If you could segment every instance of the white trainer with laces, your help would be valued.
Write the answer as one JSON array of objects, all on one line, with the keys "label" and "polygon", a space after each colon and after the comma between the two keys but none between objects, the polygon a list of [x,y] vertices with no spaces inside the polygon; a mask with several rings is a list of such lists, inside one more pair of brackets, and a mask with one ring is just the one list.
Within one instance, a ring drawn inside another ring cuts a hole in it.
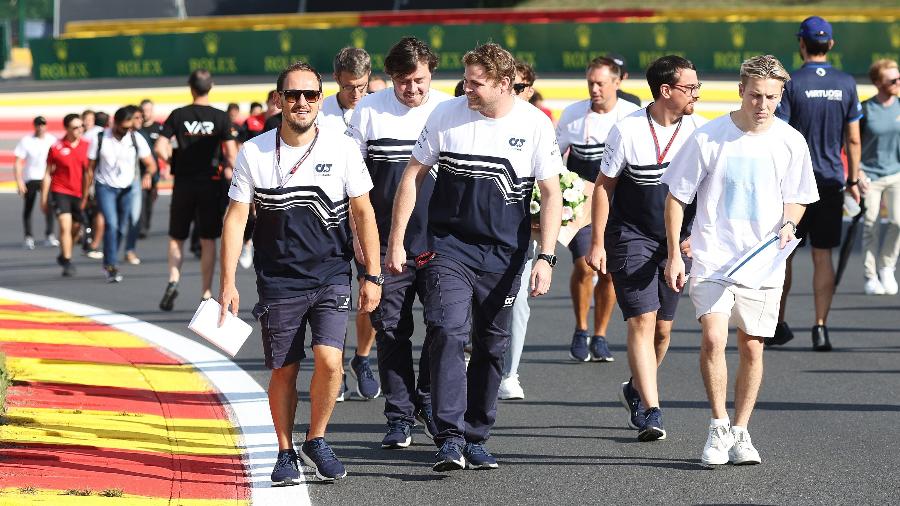
[{"label": "white trainer with laces", "polygon": [[708,436],[701,458],[701,463],[705,466],[713,466],[724,465],[729,462],[729,453],[734,444],[734,438],[728,426],[720,425],[710,425]]},{"label": "white trainer with laces", "polygon": [[498,392],[498,398],[502,400],[517,400],[524,399],[525,397],[524,391],[519,381],[518,374],[511,374],[511,375],[503,378],[500,384]]},{"label": "white trainer with laces", "polygon": [[888,268],[881,268],[879,274],[880,282],[884,289],[884,294],[889,295],[896,295],[898,292],[898,284],[895,277],[894,269]]},{"label": "white trainer with laces", "polygon": [[876,277],[874,278],[867,278],[864,287],[864,293],[867,295],[885,295],[885,289],[883,285],[879,279]]},{"label": "white trainer with laces", "polygon": [[728,453],[729,462],[735,465],[752,465],[761,463],[760,455],[753,445],[749,433],[745,430],[732,427],[731,433],[734,442]]}]

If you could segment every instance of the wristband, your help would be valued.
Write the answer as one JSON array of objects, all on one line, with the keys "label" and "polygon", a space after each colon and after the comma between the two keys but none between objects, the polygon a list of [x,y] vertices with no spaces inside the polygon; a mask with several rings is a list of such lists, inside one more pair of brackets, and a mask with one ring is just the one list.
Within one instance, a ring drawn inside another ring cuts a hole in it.
[{"label": "wristband", "polygon": [[793,221],[787,220],[783,223],[783,224],[781,228],[784,228],[784,226],[789,225],[792,227],[793,234],[796,235],[797,231],[797,226]]},{"label": "wristband", "polygon": [[856,185],[859,184],[859,179],[854,179],[856,180],[848,180],[846,184],[846,185],[848,188]]}]

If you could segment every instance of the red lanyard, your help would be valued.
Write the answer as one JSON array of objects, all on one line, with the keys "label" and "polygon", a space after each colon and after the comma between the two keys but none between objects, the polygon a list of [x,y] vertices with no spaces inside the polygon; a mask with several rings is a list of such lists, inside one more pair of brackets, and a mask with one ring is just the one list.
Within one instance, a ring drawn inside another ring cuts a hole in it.
[{"label": "red lanyard", "polygon": [[289,172],[286,177],[281,177],[280,160],[280,126],[276,131],[275,155],[276,161],[276,170],[279,176],[280,183],[277,189],[282,189],[286,183],[308,157],[315,146],[319,133],[318,127],[316,127],[316,134],[310,146],[300,159],[296,163]]},{"label": "red lanyard", "polygon": [[655,145],[657,160],[657,165],[661,165],[672,144],[680,129],[682,123],[683,117],[678,120],[676,129],[662,153],[660,153],[660,148],[651,117],[648,104],[648,107],[645,109],[648,123],[653,139]]}]

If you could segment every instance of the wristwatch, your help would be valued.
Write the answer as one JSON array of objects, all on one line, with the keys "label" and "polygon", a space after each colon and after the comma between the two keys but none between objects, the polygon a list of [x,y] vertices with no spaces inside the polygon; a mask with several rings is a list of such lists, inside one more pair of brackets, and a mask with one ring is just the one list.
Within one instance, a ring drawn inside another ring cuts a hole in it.
[{"label": "wristwatch", "polygon": [[555,267],[557,263],[557,256],[550,254],[541,253],[537,255],[537,260],[545,260],[551,267]]},{"label": "wristwatch", "polygon": [[383,286],[384,282],[384,278],[383,273],[378,274],[377,276],[366,273],[363,276],[365,280],[373,283],[379,286]]},{"label": "wristwatch", "polygon": [[797,230],[797,226],[794,222],[790,220],[786,220],[782,225],[781,228],[783,228],[789,224],[792,228],[793,232],[796,236]]}]

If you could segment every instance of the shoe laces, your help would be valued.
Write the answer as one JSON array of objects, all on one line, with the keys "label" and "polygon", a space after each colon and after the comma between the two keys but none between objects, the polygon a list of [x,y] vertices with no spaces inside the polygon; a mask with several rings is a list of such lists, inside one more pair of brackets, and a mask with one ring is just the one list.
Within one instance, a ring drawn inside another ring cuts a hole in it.
[{"label": "shoe laces", "polygon": [[276,468],[283,467],[288,467],[297,468],[296,460],[297,458],[295,453],[288,451],[283,451],[278,453],[277,461],[275,466]]},{"label": "shoe laces", "polygon": [[735,445],[747,446],[752,445],[751,439],[748,432],[744,431],[736,431],[732,433],[734,440]]},{"label": "shoe laces", "polygon": [[731,434],[726,426],[711,426],[709,437],[713,446],[726,448],[730,446],[729,441]]},{"label": "shoe laces", "polygon": [[388,434],[399,433],[406,434],[407,432],[408,423],[399,419],[398,421],[390,421],[387,423],[388,427]]},{"label": "shoe laces", "polygon": [[311,451],[320,459],[323,461],[336,461],[337,457],[331,448],[324,439],[316,439],[307,443],[311,446]]},{"label": "shoe laces", "polygon": [[374,380],[374,375],[370,367],[368,359],[362,359],[357,362],[356,369],[358,369],[357,374],[364,377],[368,380]]},{"label": "shoe laces", "polygon": [[457,443],[450,441],[445,441],[442,445],[437,455],[440,456],[449,454],[454,452],[461,455],[460,447]]},{"label": "shoe laces", "polygon": [[471,455],[488,456],[491,454],[486,450],[483,444],[479,443],[468,443],[467,453]]}]

